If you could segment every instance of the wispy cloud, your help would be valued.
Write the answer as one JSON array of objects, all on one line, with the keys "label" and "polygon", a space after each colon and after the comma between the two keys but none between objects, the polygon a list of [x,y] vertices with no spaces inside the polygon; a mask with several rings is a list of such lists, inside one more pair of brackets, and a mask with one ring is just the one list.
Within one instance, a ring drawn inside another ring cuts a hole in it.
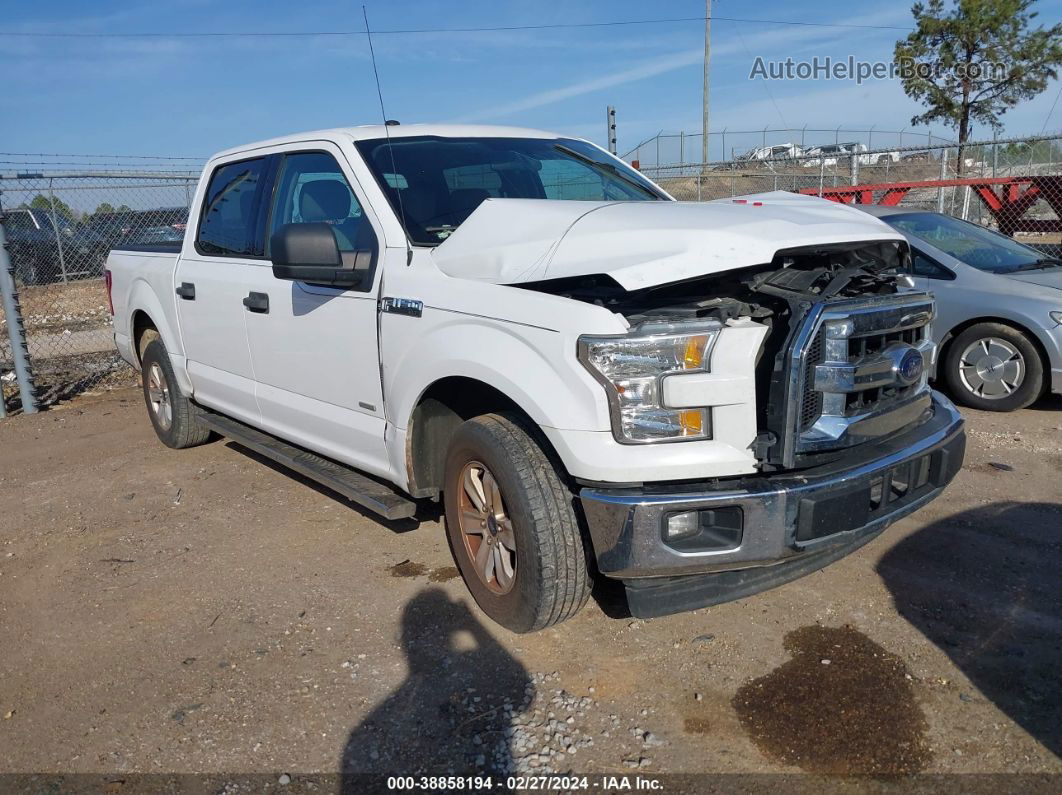
[{"label": "wispy cloud", "polygon": [[[507,116],[548,105],[571,98],[653,77],[701,63],[703,58],[703,49],[695,48],[644,61],[634,66],[572,83],[559,88],[534,93],[517,100],[465,115],[452,120],[459,122],[480,121]],[[735,56],[747,56],[756,52],[777,52],[777,47],[791,46],[790,53],[798,52],[807,46],[825,42],[834,42],[838,39],[837,29],[795,27],[782,29],[763,30],[747,36],[735,31],[735,36],[712,47],[713,61]],[[895,8],[870,14],[835,21],[842,24],[880,24],[898,19]],[[845,44],[850,45],[854,40],[877,34],[872,31],[847,31],[845,35]]]}]

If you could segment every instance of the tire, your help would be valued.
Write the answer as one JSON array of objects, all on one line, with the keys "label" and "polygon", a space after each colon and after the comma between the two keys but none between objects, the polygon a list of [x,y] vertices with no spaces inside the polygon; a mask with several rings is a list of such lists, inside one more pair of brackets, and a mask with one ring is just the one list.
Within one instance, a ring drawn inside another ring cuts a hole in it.
[{"label": "tire", "polygon": [[967,328],[950,342],[944,362],[944,378],[954,399],[962,405],[982,410],[1003,412],[1017,410],[1028,406],[1040,397],[1044,389],[1044,368],[1039,352],[1026,335],[1014,328],[1000,323],[984,322]]},{"label": "tire", "polygon": [[169,448],[184,449],[203,444],[210,439],[211,431],[197,421],[195,406],[180,392],[170,360],[161,338],[156,336],[143,346],[142,365],[142,377],[145,402],[152,425],[159,439]]},{"label": "tire", "polygon": [[[542,629],[570,618],[587,602],[591,588],[588,554],[575,512],[573,493],[565,486],[559,469],[516,415],[490,414],[468,420],[456,430],[446,455],[444,496],[447,535],[454,558],[468,589],[481,609],[497,623],[514,632],[523,633]],[[492,565],[477,564],[475,555],[488,543],[487,551],[481,562],[494,555]],[[491,478],[497,485],[496,493],[490,487]]]}]

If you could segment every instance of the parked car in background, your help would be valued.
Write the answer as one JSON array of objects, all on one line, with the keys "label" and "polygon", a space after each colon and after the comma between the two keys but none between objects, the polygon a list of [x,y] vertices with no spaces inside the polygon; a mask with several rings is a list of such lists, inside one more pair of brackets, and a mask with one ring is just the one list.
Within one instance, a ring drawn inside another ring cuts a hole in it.
[{"label": "parked car in background", "polygon": [[182,242],[184,237],[184,231],[173,226],[152,226],[129,234],[124,245],[135,246],[146,246],[169,243],[178,244]]},{"label": "parked car in background", "polygon": [[933,160],[933,155],[928,151],[912,151],[901,154],[900,160],[903,162],[918,163],[927,163]]},{"label": "parked car in background", "polygon": [[803,151],[800,146],[791,142],[777,145],[765,146],[751,150],[735,158],[736,160],[749,161],[782,160],[799,158],[803,155]]},{"label": "parked car in background", "polygon": [[145,209],[143,210],[125,210],[106,213],[95,213],[86,219],[85,225],[105,240],[108,248],[133,244],[131,240],[148,228],[170,227],[182,233],[187,222],[188,210],[184,207]]},{"label": "parked car in background", "polygon": [[812,147],[804,152],[805,156],[811,159],[802,160],[804,167],[834,167],[840,162],[844,164],[850,164],[852,155],[857,155],[858,165],[876,165],[888,162],[899,162],[901,154],[897,151],[875,152],[869,153],[866,145],[860,142],[849,142],[845,143],[829,144]]},{"label": "parked car in background", "polygon": [[91,230],[77,224],[60,214],[38,208],[16,208],[4,212],[4,223],[9,253],[14,266],[16,279],[23,284],[36,285],[71,279],[96,278],[101,277],[108,247],[101,236]]},{"label": "parked car in background", "polygon": [[983,410],[1009,411],[1025,407],[1047,392],[1062,393],[1062,260],[976,224],[939,213],[912,208],[860,205],[860,209],[876,216],[905,235],[911,244],[911,270],[916,287],[933,292],[937,299],[937,316],[933,324],[933,335],[940,348],[936,373],[959,403]]}]

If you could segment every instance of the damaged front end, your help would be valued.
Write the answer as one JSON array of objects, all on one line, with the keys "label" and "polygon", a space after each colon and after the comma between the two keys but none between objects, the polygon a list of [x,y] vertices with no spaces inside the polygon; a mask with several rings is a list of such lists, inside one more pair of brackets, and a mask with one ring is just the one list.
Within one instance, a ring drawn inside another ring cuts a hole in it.
[{"label": "damaged front end", "polygon": [[905,289],[909,252],[905,241],[887,240],[800,247],[778,251],[770,263],[629,291],[607,275],[578,276],[516,285],[602,306],[623,316],[634,330],[697,323],[725,326],[754,323],[767,328],[755,362],[756,435],[750,446],[762,471],[811,467],[836,459],[843,451],[920,423],[932,413],[927,379],[935,353],[928,328],[934,313],[930,295]]},{"label": "damaged front end", "polygon": [[[909,254],[905,243],[891,241],[805,247],[779,251],[770,264],[627,293],[605,279],[583,279],[577,283],[533,285],[578,300],[593,302],[624,315],[635,334],[646,325],[695,321],[723,329],[710,366],[726,370],[728,360],[721,355],[728,331],[753,324],[766,330],[755,354],[756,434],[751,446],[759,472],[747,475],[625,485],[587,484],[579,494],[600,573],[623,582],[632,615],[648,618],[745,597],[815,571],[865,545],[892,523],[932,501],[950,483],[963,463],[965,444],[962,417],[945,397],[931,391],[926,378],[935,353],[929,327],[934,311],[931,295],[909,289],[904,275]],[[722,423],[720,438],[730,429]]]}]

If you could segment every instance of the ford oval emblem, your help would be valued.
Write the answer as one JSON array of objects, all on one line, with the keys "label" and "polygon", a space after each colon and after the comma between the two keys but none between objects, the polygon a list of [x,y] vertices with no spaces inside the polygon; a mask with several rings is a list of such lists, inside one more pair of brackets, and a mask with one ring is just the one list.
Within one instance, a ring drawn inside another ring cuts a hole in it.
[{"label": "ford oval emblem", "polygon": [[923,373],[924,365],[924,359],[920,351],[912,348],[905,352],[898,364],[896,371],[898,378],[903,384],[908,385],[914,384]]}]

